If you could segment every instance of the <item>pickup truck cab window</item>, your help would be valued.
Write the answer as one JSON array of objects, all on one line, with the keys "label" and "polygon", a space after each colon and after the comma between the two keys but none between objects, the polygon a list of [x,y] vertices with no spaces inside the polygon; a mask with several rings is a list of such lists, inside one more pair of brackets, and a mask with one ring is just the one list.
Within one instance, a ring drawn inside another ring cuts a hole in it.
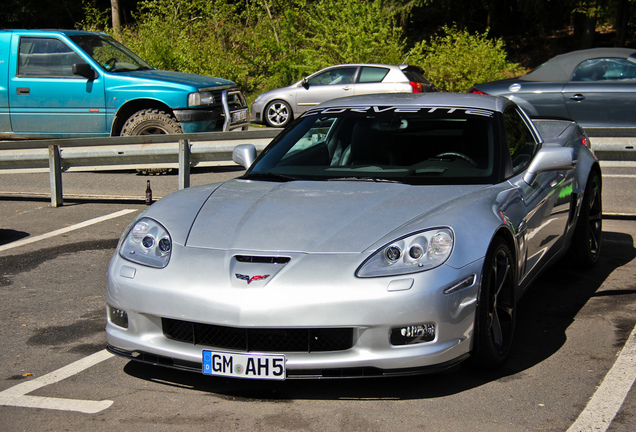
[{"label": "pickup truck cab window", "polygon": [[50,38],[21,37],[19,48],[18,76],[41,77],[75,77],[72,71],[72,65],[75,63],[82,63],[84,62],[76,52],[59,39]]}]

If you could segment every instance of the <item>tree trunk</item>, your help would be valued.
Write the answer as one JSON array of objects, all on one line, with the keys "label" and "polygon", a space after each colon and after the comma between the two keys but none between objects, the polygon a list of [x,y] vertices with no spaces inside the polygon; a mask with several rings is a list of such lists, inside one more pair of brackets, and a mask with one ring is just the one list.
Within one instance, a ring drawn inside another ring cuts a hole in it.
[{"label": "tree trunk", "polygon": [[629,21],[630,11],[630,0],[618,0],[617,3],[615,23],[614,25],[616,34],[615,42],[615,46],[620,47],[624,47],[626,43],[626,38],[628,25]]},{"label": "tree trunk", "polygon": [[119,0],[110,0],[111,2],[112,18],[112,27],[114,31],[115,34],[119,34],[121,30],[121,18],[119,6]]},{"label": "tree trunk", "polygon": [[594,40],[597,17],[585,13],[575,12],[574,15],[574,30],[573,34],[575,45],[580,49],[592,48],[594,45]]}]

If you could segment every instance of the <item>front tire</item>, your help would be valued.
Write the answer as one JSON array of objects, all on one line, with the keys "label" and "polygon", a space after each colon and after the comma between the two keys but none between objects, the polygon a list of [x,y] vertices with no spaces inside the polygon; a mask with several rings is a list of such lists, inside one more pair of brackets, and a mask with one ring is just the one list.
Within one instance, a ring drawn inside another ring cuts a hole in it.
[{"label": "front tire", "polygon": [[588,177],[580,212],[574,232],[570,250],[570,256],[576,266],[580,268],[588,268],[593,266],[597,263],[600,254],[602,237],[602,186],[600,174],[596,171],[592,171]]},{"label": "front tire", "polygon": [[281,128],[286,126],[290,123],[293,118],[292,111],[290,105],[284,101],[280,100],[276,100],[269,103],[266,107],[264,111],[264,119],[268,126],[273,127],[277,127]]},{"label": "front tire", "polygon": [[[171,115],[157,109],[144,109],[135,113],[127,120],[122,128],[120,136],[127,136],[165,134],[174,134],[183,132],[182,128],[178,121]],[[173,170],[170,168],[145,168],[136,170],[140,175],[167,174]]]},{"label": "front tire", "polygon": [[121,136],[147,135],[160,134],[171,134],[182,133],[182,128],[178,121],[171,115],[157,109],[145,109],[137,112],[130,117],[125,123],[121,131]]},{"label": "front tire", "polygon": [[502,238],[496,237],[487,254],[483,269],[481,287],[478,302],[473,355],[476,362],[480,367],[487,369],[494,369],[500,367],[508,358],[512,344],[516,318],[516,279],[514,257],[507,243]]}]

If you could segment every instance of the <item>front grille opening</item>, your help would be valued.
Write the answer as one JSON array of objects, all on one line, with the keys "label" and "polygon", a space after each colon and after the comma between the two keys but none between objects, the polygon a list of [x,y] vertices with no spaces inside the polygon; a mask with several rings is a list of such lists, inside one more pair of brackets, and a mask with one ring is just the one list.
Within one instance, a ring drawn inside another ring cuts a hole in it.
[{"label": "front grille opening", "polygon": [[354,328],[320,328],[298,329],[258,328],[238,328],[197,323],[166,318],[162,318],[163,334],[170,339],[192,344],[248,352],[254,351],[279,353],[294,352],[316,352],[339,351],[350,349],[353,345]]}]

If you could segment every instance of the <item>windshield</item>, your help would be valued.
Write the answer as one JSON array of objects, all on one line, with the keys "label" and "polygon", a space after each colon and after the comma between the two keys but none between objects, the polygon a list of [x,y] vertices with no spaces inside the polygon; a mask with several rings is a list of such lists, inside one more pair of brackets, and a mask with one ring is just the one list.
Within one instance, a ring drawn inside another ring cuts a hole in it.
[{"label": "windshield", "polygon": [[106,70],[112,72],[153,69],[150,65],[126,47],[109,36],[103,35],[77,35],[71,37],[72,40]]},{"label": "windshield", "polygon": [[498,180],[499,146],[494,133],[494,115],[492,111],[456,108],[416,107],[351,107],[316,109],[309,111],[289,130],[273,142],[260,156],[243,178],[273,181],[314,180],[393,181],[411,184],[483,184],[494,183]]}]

